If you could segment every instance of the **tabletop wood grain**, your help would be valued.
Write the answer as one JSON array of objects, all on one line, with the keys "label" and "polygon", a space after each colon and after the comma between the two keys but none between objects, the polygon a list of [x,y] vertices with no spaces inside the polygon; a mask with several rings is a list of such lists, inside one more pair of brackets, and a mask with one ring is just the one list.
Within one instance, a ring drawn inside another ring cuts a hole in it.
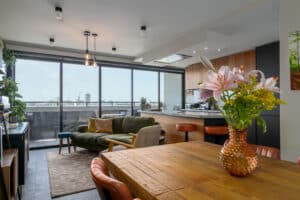
[{"label": "tabletop wood grain", "polygon": [[114,176],[128,185],[131,192],[138,197],[144,200],[179,200],[186,199],[190,200],[209,199],[294,199],[300,199],[300,166],[291,162],[275,160],[268,158],[259,157],[259,164],[257,170],[251,175],[247,177],[241,178],[231,176],[222,168],[218,159],[219,153],[221,146],[203,142],[188,142],[144,148],[112,152],[102,154],[103,159]]}]

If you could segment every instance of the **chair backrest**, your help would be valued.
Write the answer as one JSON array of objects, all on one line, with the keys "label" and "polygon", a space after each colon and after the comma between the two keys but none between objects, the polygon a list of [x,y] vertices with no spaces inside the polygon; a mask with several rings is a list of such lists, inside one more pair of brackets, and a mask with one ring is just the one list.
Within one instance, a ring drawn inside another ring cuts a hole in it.
[{"label": "chair backrest", "polygon": [[123,183],[110,177],[109,176],[108,170],[105,164],[101,158],[97,157],[92,160],[91,167],[91,173],[93,180],[94,181],[100,196],[101,200],[132,200],[132,197],[126,185]]},{"label": "chair backrest", "polygon": [[280,150],[276,148],[272,147],[265,146],[259,145],[255,145],[251,144],[251,145],[255,150],[257,155],[271,158],[276,159],[280,159]]},{"label": "chair backrest", "polygon": [[154,126],[150,126],[142,128],[138,131],[136,139],[134,143],[134,146],[138,148],[140,147],[144,147],[151,146],[159,145],[160,138],[161,134],[161,126],[159,125],[152,125]]}]

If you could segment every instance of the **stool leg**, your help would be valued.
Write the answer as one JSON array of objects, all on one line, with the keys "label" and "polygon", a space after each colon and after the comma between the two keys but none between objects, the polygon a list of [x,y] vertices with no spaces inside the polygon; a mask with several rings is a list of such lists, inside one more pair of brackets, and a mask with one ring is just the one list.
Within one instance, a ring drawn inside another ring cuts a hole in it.
[{"label": "stool leg", "polygon": [[188,142],[189,138],[188,137],[188,132],[186,130],[185,135],[185,142]]},{"label": "stool leg", "polygon": [[59,150],[59,154],[61,154],[61,151],[63,143],[62,138],[58,139],[60,140]]},{"label": "stool leg", "polygon": [[67,139],[68,149],[69,155],[71,153],[70,142],[69,137]]}]

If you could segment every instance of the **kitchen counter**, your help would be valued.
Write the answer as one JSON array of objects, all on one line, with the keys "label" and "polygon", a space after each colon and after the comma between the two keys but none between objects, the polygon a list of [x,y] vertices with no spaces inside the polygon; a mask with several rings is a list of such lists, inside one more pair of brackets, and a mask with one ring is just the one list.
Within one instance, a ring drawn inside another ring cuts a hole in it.
[{"label": "kitchen counter", "polygon": [[199,110],[185,109],[187,110],[177,111],[161,111],[163,112],[157,111],[138,111],[142,114],[149,114],[162,115],[178,117],[196,118],[200,119],[211,118],[223,118],[222,114],[219,111],[215,110]]},{"label": "kitchen counter", "polygon": [[156,111],[139,111],[142,117],[152,117],[160,124],[162,128],[165,132],[166,143],[175,143],[184,141],[184,133],[176,131],[176,124],[181,123],[191,123],[197,125],[197,131],[189,133],[189,140],[192,141],[199,140],[204,141],[204,132],[203,127],[206,125],[225,125],[226,123],[223,116],[219,111],[213,110],[191,110],[185,109],[187,110],[175,111],[162,111],[164,112]]}]

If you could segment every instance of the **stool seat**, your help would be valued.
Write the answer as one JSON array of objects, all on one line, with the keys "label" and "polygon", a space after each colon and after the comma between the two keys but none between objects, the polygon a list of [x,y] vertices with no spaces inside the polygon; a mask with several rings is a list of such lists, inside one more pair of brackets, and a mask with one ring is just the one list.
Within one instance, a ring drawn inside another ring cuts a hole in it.
[{"label": "stool seat", "polygon": [[227,135],[228,133],[228,126],[205,126],[204,129],[205,133],[209,135]]},{"label": "stool seat", "polygon": [[188,133],[191,132],[197,131],[197,125],[189,123],[180,123],[176,124],[176,130],[178,131],[185,132],[185,141],[187,142],[189,140],[188,137]]},{"label": "stool seat", "polygon": [[[59,154],[61,154],[61,150],[64,145],[63,144],[63,139],[66,138],[67,140],[68,151],[69,153],[71,152],[70,145],[71,147],[70,138],[72,134],[72,132],[66,131],[64,132],[59,132],[57,135],[59,139],[60,144],[59,145]],[[74,146],[74,151],[76,151],[76,146]]]},{"label": "stool seat", "polygon": [[73,134],[70,132],[59,132],[58,134],[58,138],[67,138],[71,136]]},{"label": "stool seat", "polygon": [[176,124],[176,129],[177,131],[181,131],[186,132],[186,131],[188,132],[192,132],[197,130],[197,126],[195,124],[185,123],[178,123],[180,124]]}]

